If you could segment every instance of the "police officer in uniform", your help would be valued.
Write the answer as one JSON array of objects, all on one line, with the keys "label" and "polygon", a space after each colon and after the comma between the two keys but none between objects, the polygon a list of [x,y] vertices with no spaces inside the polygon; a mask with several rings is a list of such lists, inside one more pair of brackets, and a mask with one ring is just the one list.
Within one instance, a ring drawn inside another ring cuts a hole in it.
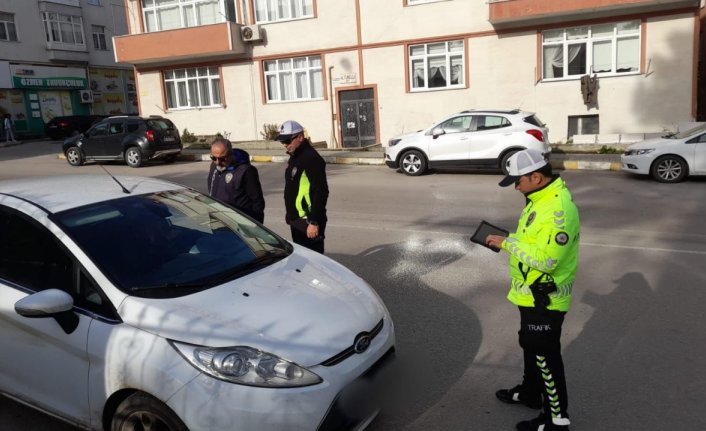
[{"label": "police officer in uniform", "polygon": [[560,343],[561,330],[564,317],[569,308],[573,284],[577,270],[580,226],[578,210],[563,180],[552,174],[551,166],[540,151],[529,149],[515,153],[507,162],[508,175],[498,184],[503,187],[513,184],[526,197],[526,205],[520,217],[516,231],[507,236],[489,235],[486,239],[486,245],[508,251],[511,285],[507,298],[520,310],[519,342],[524,354],[524,377],[522,383],[510,389],[500,389],[495,396],[501,401],[512,404],[521,404],[542,411],[537,418],[517,423],[516,428],[520,431],[568,431],[570,426],[566,383]]},{"label": "police officer in uniform", "polygon": [[243,150],[233,148],[230,141],[223,138],[218,138],[212,142],[210,157],[212,161],[207,179],[209,195],[236,208],[262,224],[264,220],[265,203],[257,168],[250,164],[249,154]]},{"label": "police officer in uniform", "polygon": [[285,183],[284,196],[286,213],[285,220],[290,226],[293,242],[323,254],[324,250],[324,237],[327,220],[326,211],[326,206],[329,193],[325,168],[325,161],[311,145],[309,139],[305,137],[303,128],[297,121],[286,121],[282,125],[277,139],[282,143],[290,156],[285,173]]}]

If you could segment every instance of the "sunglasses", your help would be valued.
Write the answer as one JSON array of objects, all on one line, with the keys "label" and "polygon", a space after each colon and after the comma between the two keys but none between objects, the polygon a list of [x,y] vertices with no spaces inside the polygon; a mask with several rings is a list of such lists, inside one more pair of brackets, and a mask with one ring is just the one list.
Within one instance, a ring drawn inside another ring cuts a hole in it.
[{"label": "sunglasses", "polygon": [[300,135],[296,135],[294,136],[293,136],[288,139],[280,141],[283,145],[288,145],[295,139]]},{"label": "sunglasses", "polygon": [[213,161],[225,162],[226,161],[228,156],[219,157],[211,155],[210,158]]}]

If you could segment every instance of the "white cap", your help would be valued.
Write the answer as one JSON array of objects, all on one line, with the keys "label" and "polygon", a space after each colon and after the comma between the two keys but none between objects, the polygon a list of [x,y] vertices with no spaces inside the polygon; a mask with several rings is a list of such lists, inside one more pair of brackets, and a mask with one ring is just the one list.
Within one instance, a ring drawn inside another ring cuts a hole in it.
[{"label": "white cap", "polygon": [[514,154],[509,158],[506,164],[507,176],[498,183],[502,187],[509,186],[522,176],[529,174],[538,170],[548,164],[542,152],[534,149],[525,149]]},{"label": "white cap", "polygon": [[284,122],[281,126],[279,134],[277,140],[281,141],[285,141],[289,140],[293,136],[303,132],[304,130],[302,126],[298,122],[291,120],[289,120]]}]

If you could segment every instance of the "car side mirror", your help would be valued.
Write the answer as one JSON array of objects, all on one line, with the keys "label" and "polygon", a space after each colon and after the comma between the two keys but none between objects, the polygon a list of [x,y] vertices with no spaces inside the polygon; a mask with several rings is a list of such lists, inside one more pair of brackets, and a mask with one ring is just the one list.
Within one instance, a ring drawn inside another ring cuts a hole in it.
[{"label": "car side mirror", "polygon": [[445,130],[441,127],[435,127],[432,131],[432,135],[434,140],[435,139],[439,136],[445,134]]},{"label": "car side mirror", "polygon": [[16,302],[14,307],[17,314],[29,318],[40,318],[53,317],[62,328],[66,334],[70,334],[75,330],[79,322],[78,316],[72,311],[74,303],[73,299],[68,293],[58,289],[48,289],[28,296]]}]

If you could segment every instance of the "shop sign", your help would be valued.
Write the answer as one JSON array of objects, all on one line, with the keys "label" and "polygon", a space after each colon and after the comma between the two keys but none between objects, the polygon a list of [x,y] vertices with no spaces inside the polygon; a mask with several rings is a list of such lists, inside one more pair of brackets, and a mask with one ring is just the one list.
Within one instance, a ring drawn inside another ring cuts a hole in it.
[{"label": "shop sign", "polygon": [[68,78],[64,77],[50,78],[31,78],[14,76],[13,79],[14,88],[27,88],[40,89],[44,88],[59,89],[84,89],[87,85],[87,80],[82,78]]},{"label": "shop sign", "polygon": [[13,87],[20,89],[85,89],[88,85],[85,70],[77,68],[70,68],[52,67],[28,65],[10,65],[10,70],[12,77]]}]

